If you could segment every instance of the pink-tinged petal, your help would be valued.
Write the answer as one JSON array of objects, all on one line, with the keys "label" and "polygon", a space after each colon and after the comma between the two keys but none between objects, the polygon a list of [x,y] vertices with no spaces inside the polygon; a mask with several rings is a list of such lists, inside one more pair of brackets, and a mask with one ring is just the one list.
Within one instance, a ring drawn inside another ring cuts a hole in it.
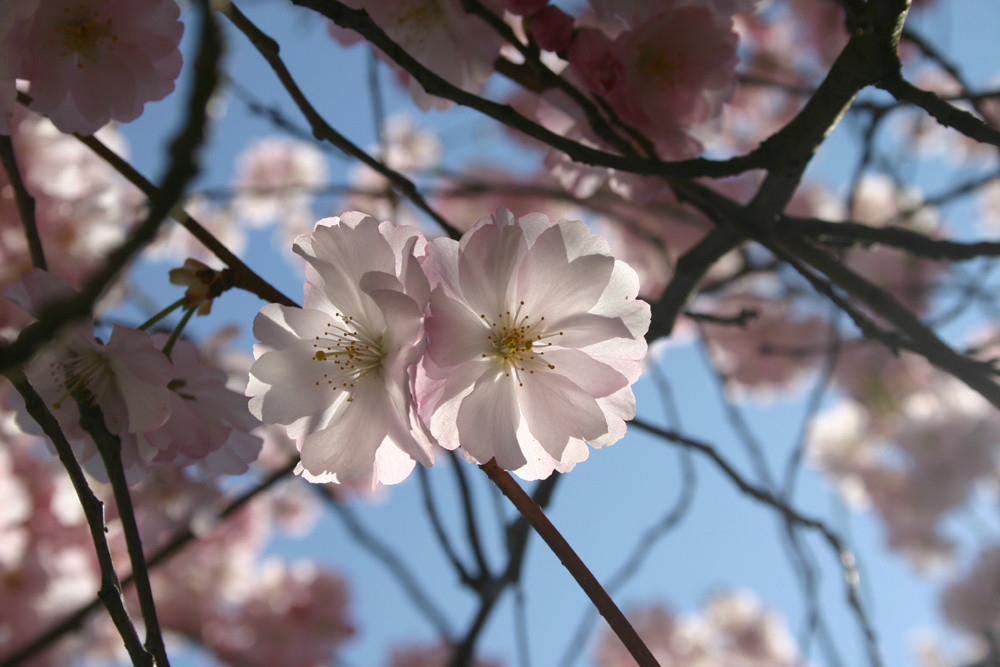
[{"label": "pink-tinged petal", "polygon": [[[517,265],[527,248],[523,233],[516,225],[483,224],[487,218],[481,221],[463,236],[459,261],[459,278],[462,294],[472,310],[478,315],[495,316],[503,312],[508,295],[513,288],[513,278]],[[497,215],[510,213],[500,210]]]},{"label": "pink-tinged petal", "polygon": [[442,288],[451,296],[460,298],[459,275],[459,257],[460,243],[444,236],[432,240],[428,245],[428,255],[423,261],[423,268],[432,286]]},{"label": "pink-tinged petal", "polygon": [[630,385],[610,395],[598,399],[598,403],[606,416],[608,425],[608,433],[604,435],[589,441],[590,445],[596,448],[601,448],[614,443],[621,439],[626,433],[626,421],[632,419],[635,415],[636,401]]},{"label": "pink-tinged petal", "polygon": [[485,463],[494,457],[499,466],[505,469],[514,469],[525,465],[526,459],[518,444],[517,431],[520,415],[515,393],[516,381],[500,372],[483,374],[476,382],[470,394],[464,398],[458,411],[456,423],[463,449],[479,463]]},{"label": "pink-tinged petal", "polygon": [[305,437],[300,449],[303,477],[311,481],[321,481],[325,478],[342,481],[363,476],[371,472],[375,462],[376,451],[386,438],[387,430],[384,421],[378,418],[388,402],[383,383],[375,381],[360,383],[355,389],[350,406],[346,409],[324,429]]},{"label": "pink-tinged petal", "polygon": [[546,323],[546,328],[550,335],[554,332],[561,332],[551,337],[552,344],[565,348],[583,348],[614,339],[630,337],[631,333],[623,322],[618,318],[595,315],[585,312],[566,316],[561,319]]},{"label": "pink-tinged petal", "polygon": [[339,399],[344,390],[344,384],[350,382],[349,376],[338,371],[338,366],[316,360],[312,340],[299,340],[292,346],[264,353],[253,365],[250,372],[252,377],[269,389],[260,397],[258,418],[266,423],[289,424],[306,416],[323,412],[326,408]]},{"label": "pink-tinged petal", "polygon": [[173,378],[173,371],[169,359],[154,347],[147,333],[115,325],[107,347],[107,351],[117,387],[127,412],[127,429],[133,433],[151,431],[163,425],[170,414],[170,390],[166,387]]},{"label": "pink-tinged petal", "polygon": [[586,312],[596,304],[604,291],[616,260],[609,256],[594,254],[581,256],[572,261],[566,259],[567,252],[561,232],[561,226],[552,226],[541,235],[525,256],[517,275],[517,300],[523,300],[528,312],[544,313],[547,320],[557,320],[572,313]]},{"label": "pink-tinged petal", "polygon": [[577,350],[553,349],[545,353],[545,360],[554,366],[556,372],[565,377],[589,395],[595,398],[607,396],[628,385],[632,382],[616,368],[595,358],[589,354]]},{"label": "pink-tinged petal", "polygon": [[528,377],[518,392],[518,401],[532,435],[536,438],[545,450],[556,459],[560,459],[569,439],[576,438],[587,440],[599,437],[607,433],[607,421],[596,400],[565,377],[555,372],[540,372]]},{"label": "pink-tinged petal", "polygon": [[64,279],[47,271],[35,267],[22,274],[20,283],[8,287],[4,292],[4,297],[30,314],[37,317],[45,306],[73,296],[78,293]]},{"label": "pink-tinged petal", "polygon": [[442,371],[434,367],[425,356],[417,377],[416,388],[419,415],[429,425],[431,432],[440,445],[448,449],[457,449],[461,443],[456,425],[462,401],[472,390],[477,380],[490,369],[491,363],[484,360],[473,361]]},{"label": "pink-tinged petal", "polygon": [[377,482],[387,485],[398,484],[407,478],[417,463],[412,458],[392,443],[387,443],[377,449],[374,465],[373,484]]},{"label": "pink-tinged petal", "polygon": [[431,295],[431,315],[426,319],[425,327],[428,337],[427,353],[438,367],[445,368],[459,364],[471,359],[482,358],[492,352],[490,340],[491,331],[482,318],[473,313],[465,304],[446,296],[442,288],[436,288]]}]

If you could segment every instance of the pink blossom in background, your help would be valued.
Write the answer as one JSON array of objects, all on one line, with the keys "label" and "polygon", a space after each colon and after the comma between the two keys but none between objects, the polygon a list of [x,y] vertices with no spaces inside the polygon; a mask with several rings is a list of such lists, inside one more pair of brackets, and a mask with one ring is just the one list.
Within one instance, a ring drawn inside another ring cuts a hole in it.
[{"label": "pink blossom in background", "polygon": [[684,7],[676,9],[665,9],[616,37],[614,47],[624,66],[622,82],[610,95],[610,101],[621,118],[656,142],[665,158],[691,157],[701,151],[701,143],[692,133],[698,126],[719,117],[723,103],[731,97],[735,81],[737,37],[731,17],[700,7]]},{"label": "pink blossom in background", "polygon": [[[933,289],[944,268],[943,263],[916,256],[893,247],[877,246],[869,249],[859,248],[847,253],[846,264],[869,280],[890,293],[903,305],[914,312],[921,313],[929,307]],[[865,176],[858,186],[853,220],[873,226],[895,225],[909,228],[931,237],[941,232],[941,222],[932,208],[922,205],[914,193],[899,190],[887,176]],[[919,215],[907,216],[906,211],[911,208],[920,210]]]},{"label": "pink blossom in background", "polygon": [[[782,619],[764,607],[754,595],[747,591],[729,591],[711,596],[701,613],[679,616],[663,605],[646,605],[629,613],[630,620],[660,665],[697,665],[701,667],[789,667],[802,664],[789,631]],[[617,637],[606,629],[601,635],[595,651],[596,667],[636,667],[636,663]]]},{"label": "pink blossom in background", "polygon": [[543,9],[548,5],[549,0],[505,0],[503,5],[505,10],[513,14],[520,16],[531,16],[537,13]]},{"label": "pink blossom in background", "polygon": [[[93,545],[79,503],[62,466],[55,458],[47,454],[41,440],[27,435],[18,429],[10,412],[0,409],[0,596],[5,602],[0,608],[0,661],[12,649],[25,645],[63,617],[68,609],[92,600],[100,584]],[[30,663],[39,667],[60,667],[70,662],[90,641],[92,635],[90,626],[84,626],[81,633],[56,644]]]},{"label": "pink blossom in background", "polygon": [[206,646],[225,664],[280,665],[284,667],[312,667],[330,663],[337,648],[355,632],[347,613],[349,597],[346,583],[338,576],[309,562],[293,563],[273,559],[264,562],[254,574],[255,583],[233,607],[208,623],[204,635]]},{"label": "pink blossom in background", "polygon": [[308,223],[314,219],[311,208],[315,192],[327,184],[327,171],[325,157],[315,145],[304,141],[282,137],[267,137],[253,142],[239,155],[233,186],[237,194],[232,204],[238,216],[256,227],[279,221],[284,225],[298,230],[296,234],[306,231]]},{"label": "pink blossom in background", "polygon": [[988,480],[996,469],[1000,431],[1000,420],[993,409],[977,394],[953,380],[936,375],[933,384],[923,391],[915,391],[902,402],[897,413],[871,420],[866,406],[850,401],[817,418],[810,437],[810,456],[817,466],[835,481],[848,499],[871,507],[880,515],[885,525],[887,546],[905,554],[919,568],[927,570],[951,559],[954,542],[945,527],[945,518],[967,503],[975,486]]},{"label": "pink blossom in background", "polygon": [[[184,207],[185,211],[225,246],[237,256],[242,255],[247,245],[247,234],[244,226],[240,224],[232,207],[222,206],[215,203],[202,196],[195,195],[188,200]],[[174,221],[168,221],[162,228],[156,240],[147,251],[150,258],[165,259],[180,262],[193,258],[217,268],[221,268],[219,261],[213,254],[184,227]]]},{"label": "pink blossom in background", "polygon": [[[106,346],[93,337],[93,323],[89,320],[70,325],[55,343],[38,356],[25,371],[29,379],[59,420],[64,431],[71,440],[82,435],[76,403],[68,393],[73,389],[83,389],[91,395],[96,406],[100,408],[109,431],[117,435],[142,433],[157,429],[165,423],[170,414],[169,390],[167,385],[172,378],[171,361],[157,349],[147,333],[115,324]],[[73,294],[71,288],[58,277],[37,268],[25,274],[23,282],[7,290],[5,296],[33,315],[40,313],[45,306]],[[126,468],[138,462],[123,454]],[[82,456],[88,460],[95,450]]]},{"label": "pink blossom in background", "polygon": [[[128,226],[140,217],[144,200],[141,194],[109,166],[74,138],[61,133],[46,119],[19,107],[13,117],[11,137],[24,181],[35,199],[35,215],[49,270],[78,287],[103,260],[107,253],[124,239]],[[32,267],[22,223],[4,170],[0,170],[0,291],[20,281],[22,273]],[[0,300],[0,328],[26,323],[25,313]],[[121,136],[110,127],[99,132],[99,137],[119,153],[126,151]]]},{"label": "pink blossom in background", "polygon": [[615,50],[613,42],[602,31],[592,28],[581,28],[575,31],[567,54],[571,66],[575,72],[583,81],[591,92],[600,95],[608,95],[620,85],[624,75],[625,66],[621,54]]},{"label": "pink blossom in background", "polygon": [[141,115],[145,102],[162,99],[172,91],[183,61],[178,46],[184,29],[179,19],[180,9],[174,0],[39,0],[38,8],[25,28],[24,47],[18,77],[30,81],[31,108],[49,117],[61,131],[91,134],[111,120],[130,121]]},{"label": "pink blossom in background", "polygon": [[318,222],[312,236],[300,236],[294,251],[307,261],[304,309],[265,305],[254,321],[254,333],[258,341],[247,393],[252,413],[264,422],[286,425],[301,454],[300,474],[310,481],[341,481],[374,473],[372,482],[397,483],[408,475],[416,460],[427,466],[433,461],[429,434],[418,416],[411,390],[411,371],[424,348],[423,316],[429,294],[427,279],[417,260],[426,242],[413,228],[397,228],[354,211]]},{"label": "pink blossom in background", "polygon": [[[440,644],[432,646],[406,646],[393,649],[386,667],[448,667],[455,649],[451,645]],[[492,660],[474,659],[469,663],[469,667],[501,667],[501,663]]]},{"label": "pink blossom in background", "polygon": [[557,7],[553,6],[547,6],[531,17],[531,34],[538,46],[544,50],[553,52],[560,51],[569,47],[572,41],[575,23],[573,18]]},{"label": "pink blossom in background", "polygon": [[546,196],[545,189],[550,188],[558,194],[559,186],[546,171],[518,176],[509,172],[486,165],[473,164],[464,169],[461,178],[446,182],[432,200],[432,205],[461,232],[468,231],[481,216],[482,211],[495,210],[501,207],[508,208],[516,217],[537,211],[551,219],[575,219],[580,217],[581,210],[571,202],[563,198]]},{"label": "pink blossom in background", "polygon": [[825,319],[814,314],[798,312],[787,300],[775,298],[763,298],[747,294],[733,294],[724,296],[711,306],[712,313],[721,318],[735,318],[745,311],[753,314],[744,324],[707,322],[701,324],[702,335],[719,369],[728,381],[748,390],[771,392],[789,389],[823,358],[829,339],[829,324]]},{"label": "pink blossom in background", "polygon": [[[493,70],[493,64],[500,50],[503,41],[494,30],[481,19],[466,12],[460,0],[349,0],[345,3],[357,9],[364,9],[385,32],[420,63],[449,82],[469,92],[478,93]],[[429,95],[415,79],[410,79],[409,87],[416,103],[424,111],[434,108],[443,110],[452,105],[449,101]],[[487,0],[482,4],[499,16],[503,15],[504,0]],[[336,36],[344,31],[337,31]]]},{"label": "pink blossom in background", "polygon": [[[172,348],[170,360],[174,375],[169,384],[170,417],[157,429],[133,434],[122,446],[135,446],[141,460],[158,465],[167,464],[183,466],[198,462],[206,471],[218,474],[243,474],[260,452],[262,440],[250,432],[260,424],[249,412],[243,394],[227,388],[227,373],[203,364],[195,344],[181,338]],[[161,349],[167,340],[167,334],[157,334],[152,339]]]},{"label": "pink blossom in background", "polygon": [[[386,166],[411,178],[439,167],[442,158],[443,146],[437,134],[428,128],[420,125],[407,115],[399,114],[386,119],[381,129],[380,142],[368,147],[368,153],[382,161]],[[349,178],[353,190],[340,200],[339,205],[345,210],[358,210],[381,220],[391,219],[398,225],[421,225],[421,219],[393,188],[386,177],[364,164],[359,164],[351,170]]]},{"label": "pink blossom in background", "polygon": [[599,448],[617,441],[625,434],[625,420],[634,416],[634,398],[630,385],[638,379],[647,347],[642,337],[649,325],[649,305],[637,300],[638,282],[634,270],[612,257],[607,243],[578,221],[551,222],[537,213],[517,219],[503,208],[494,215],[480,220],[459,242],[442,238],[432,241],[433,289],[427,328],[429,342],[422,367],[426,381],[419,383],[421,410],[442,446],[459,447],[475,463],[495,462],[526,479],[546,478],[553,470],[566,471],[588,456],[587,443]]},{"label": "pink blossom in background", "polygon": [[1000,547],[995,545],[984,549],[979,553],[969,569],[960,577],[949,583],[942,593],[941,604],[942,610],[949,623],[974,635],[991,634],[996,632],[1000,618]]}]

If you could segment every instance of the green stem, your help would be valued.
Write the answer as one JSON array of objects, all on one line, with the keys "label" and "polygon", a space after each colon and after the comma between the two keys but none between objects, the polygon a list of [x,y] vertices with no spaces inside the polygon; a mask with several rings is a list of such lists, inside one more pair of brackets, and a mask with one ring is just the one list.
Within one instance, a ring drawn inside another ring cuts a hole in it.
[{"label": "green stem", "polygon": [[171,333],[162,350],[163,353],[169,358],[173,347],[180,336],[183,330],[197,309],[197,306],[191,306],[186,309],[181,320]]},{"label": "green stem", "polygon": [[152,316],[137,328],[144,331],[160,321],[175,310],[186,303],[186,297],[182,297],[172,303],[157,313]]}]

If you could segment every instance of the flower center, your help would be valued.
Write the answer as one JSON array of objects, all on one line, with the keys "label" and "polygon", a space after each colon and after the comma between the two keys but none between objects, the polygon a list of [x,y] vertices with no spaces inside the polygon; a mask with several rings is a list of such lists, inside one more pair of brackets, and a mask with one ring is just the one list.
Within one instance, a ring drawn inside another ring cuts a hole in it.
[{"label": "flower center", "polygon": [[657,80],[661,88],[673,86],[686,81],[685,71],[686,63],[683,55],[668,47],[642,44],[637,49],[636,69],[646,77]]},{"label": "flower center", "polygon": [[99,11],[90,9],[81,2],[75,11],[68,7],[63,10],[63,17],[55,23],[54,30],[62,39],[62,49],[59,56],[78,55],[77,67],[82,69],[87,61],[97,64],[97,56],[101,50],[110,52],[118,38],[117,34],[112,32],[113,18],[102,18]]},{"label": "flower center", "polygon": [[49,369],[59,384],[65,386],[65,394],[53,405],[58,409],[71,394],[77,391],[85,391],[91,396],[91,405],[97,404],[110,392],[114,382],[114,374],[110,367],[110,359],[96,351],[88,351],[51,364]]},{"label": "flower center", "polygon": [[313,361],[333,364],[330,372],[324,373],[322,381],[317,380],[315,384],[321,387],[324,381],[331,391],[341,390],[351,392],[355,386],[355,382],[365,378],[379,376],[386,353],[383,348],[383,337],[371,335],[358,325],[353,316],[346,316],[337,312],[338,322],[328,322],[323,335],[315,337]]},{"label": "flower center", "polygon": [[[484,314],[479,315],[489,327],[487,340],[492,349],[492,357],[504,368],[505,376],[509,377],[512,373],[517,377],[519,385],[523,386],[522,373],[534,374],[536,370],[552,370],[556,367],[544,359],[544,349],[553,346],[547,339],[554,336],[563,335],[562,331],[549,332],[544,322],[545,318],[543,315],[534,322],[531,317],[521,312],[525,304],[522,300],[513,313],[509,310],[497,315],[496,320],[492,320]],[[487,358],[489,354],[483,352],[482,357]]]},{"label": "flower center", "polygon": [[443,23],[443,11],[439,0],[420,0],[410,3],[410,7],[403,10],[396,19],[397,24],[402,28],[411,28],[415,27],[421,30],[426,31],[435,26]]}]

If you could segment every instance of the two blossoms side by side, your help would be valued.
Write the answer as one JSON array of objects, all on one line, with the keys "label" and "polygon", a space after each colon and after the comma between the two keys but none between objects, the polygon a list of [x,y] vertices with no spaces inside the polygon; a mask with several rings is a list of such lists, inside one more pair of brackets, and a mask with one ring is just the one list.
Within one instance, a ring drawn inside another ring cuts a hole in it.
[{"label": "two blossoms side by side", "polygon": [[257,341],[247,390],[251,412],[265,423],[282,424],[301,452],[299,471],[309,481],[328,482],[370,476],[372,484],[403,481],[417,462],[432,465],[435,445],[461,450],[467,459],[478,464],[492,461],[528,480],[570,469],[588,456],[588,444],[600,448],[619,440],[636,408],[631,386],[640,376],[650,315],[648,305],[637,299],[639,284],[634,270],[612,256],[606,242],[580,221],[552,221],[534,213],[516,219],[509,210],[482,219],[458,241],[442,238],[427,241],[415,228],[398,227],[355,212],[319,221],[311,235],[298,237],[293,250],[307,262],[304,308],[266,305],[254,320]]}]

